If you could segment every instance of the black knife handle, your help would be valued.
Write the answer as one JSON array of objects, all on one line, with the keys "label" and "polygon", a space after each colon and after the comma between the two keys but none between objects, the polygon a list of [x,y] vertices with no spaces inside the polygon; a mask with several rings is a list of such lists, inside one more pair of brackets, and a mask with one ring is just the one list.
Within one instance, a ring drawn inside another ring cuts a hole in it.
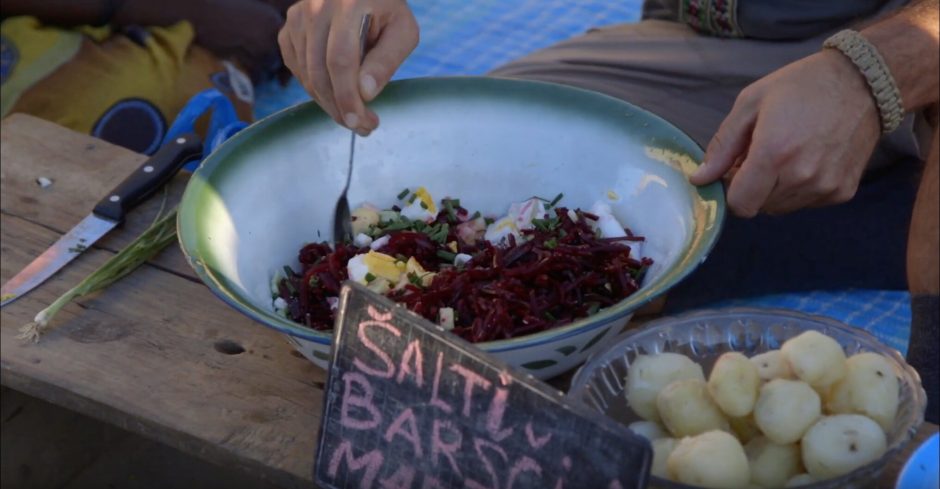
[{"label": "black knife handle", "polygon": [[182,167],[186,163],[201,156],[202,152],[202,143],[199,137],[195,134],[190,133],[179,136],[163,146],[151,157],[100,201],[93,210],[94,214],[117,222],[122,222],[127,212],[138,205],[171,179]]}]

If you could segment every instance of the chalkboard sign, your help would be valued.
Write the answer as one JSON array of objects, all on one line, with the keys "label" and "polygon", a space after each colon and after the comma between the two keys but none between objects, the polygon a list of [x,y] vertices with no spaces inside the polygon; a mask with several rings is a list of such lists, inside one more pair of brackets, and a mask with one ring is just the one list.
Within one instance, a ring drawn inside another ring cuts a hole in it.
[{"label": "chalkboard sign", "polygon": [[652,455],[649,443],[615,421],[566,401],[562,393],[490,356],[474,346],[358,284],[347,284],[342,291],[334,337],[313,479],[325,488],[394,489],[566,489],[622,489],[646,487]]}]

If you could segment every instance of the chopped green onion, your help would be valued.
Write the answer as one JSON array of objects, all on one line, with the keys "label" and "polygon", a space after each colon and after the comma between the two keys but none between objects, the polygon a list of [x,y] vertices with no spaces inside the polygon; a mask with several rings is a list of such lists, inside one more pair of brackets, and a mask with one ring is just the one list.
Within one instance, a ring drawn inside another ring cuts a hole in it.
[{"label": "chopped green onion", "polygon": [[557,239],[553,237],[545,241],[544,244],[545,248],[549,249],[553,249],[556,248],[558,244]]},{"label": "chopped green onion", "polygon": [[376,276],[371,273],[367,272],[364,277],[366,281],[366,282],[370,282],[370,283],[376,279]]},{"label": "chopped green onion", "polygon": [[558,204],[563,197],[563,193],[559,193],[548,205],[549,208],[551,208]]},{"label": "chopped green onion", "polygon": [[312,288],[315,288],[319,282],[319,278],[315,275],[311,276],[308,282],[308,286]]},{"label": "chopped green onion", "polygon": [[292,268],[288,266],[284,266],[283,269],[285,273],[285,276],[289,278],[295,276],[295,274],[292,269]]},{"label": "chopped green onion", "polygon": [[479,211],[475,211],[471,217],[470,218],[472,221],[481,217],[481,213]]},{"label": "chopped green onion", "polygon": [[493,222],[495,222],[493,218],[487,217],[485,217],[484,220],[485,224],[488,225],[493,224]]},{"label": "chopped green onion", "polygon": [[443,250],[439,250],[435,253],[439,258],[443,259],[449,262],[453,262],[456,257],[456,254],[454,253]]},{"label": "chopped green onion", "polygon": [[410,204],[414,202],[417,198],[417,194],[412,194],[410,198],[408,199],[408,203]]},{"label": "chopped green onion", "polygon": [[399,200],[402,200],[408,196],[410,192],[410,190],[406,188],[407,189],[402,190],[397,196],[398,201]]}]

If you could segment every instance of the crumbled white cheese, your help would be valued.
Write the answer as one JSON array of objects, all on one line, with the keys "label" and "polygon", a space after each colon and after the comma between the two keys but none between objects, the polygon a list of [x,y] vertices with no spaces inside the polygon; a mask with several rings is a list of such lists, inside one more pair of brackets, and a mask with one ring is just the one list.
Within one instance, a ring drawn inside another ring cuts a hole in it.
[{"label": "crumbled white cheese", "polygon": [[462,266],[472,260],[472,256],[468,254],[463,253],[459,253],[455,256],[453,264],[456,266]]},{"label": "crumbled white cheese", "polygon": [[362,247],[370,246],[373,241],[371,237],[363,233],[360,233],[355,236],[353,243],[354,245],[361,248]]},{"label": "crumbled white cheese", "polygon": [[386,235],[374,240],[369,246],[373,250],[378,250],[385,246],[390,240],[390,235]]}]

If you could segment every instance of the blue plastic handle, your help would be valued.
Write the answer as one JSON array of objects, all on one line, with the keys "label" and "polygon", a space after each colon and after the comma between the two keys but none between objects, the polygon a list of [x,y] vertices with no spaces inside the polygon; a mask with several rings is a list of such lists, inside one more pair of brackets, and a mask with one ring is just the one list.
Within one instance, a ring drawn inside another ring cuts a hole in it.
[{"label": "blue plastic handle", "polygon": [[[218,90],[213,88],[202,91],[191,98],[177,116],[167,132],[163,142],[164,144],[183,134],[195,132],[194,126],[197,120],[211,110],[211,116],[208,131],[204,140],[203,158],[209,155],[223,142],[249,124],[238,119],[234,106],[228,98]],[[194,171],[202,161],[201,159],[190,162],[182,168],[188,171]]]}]

